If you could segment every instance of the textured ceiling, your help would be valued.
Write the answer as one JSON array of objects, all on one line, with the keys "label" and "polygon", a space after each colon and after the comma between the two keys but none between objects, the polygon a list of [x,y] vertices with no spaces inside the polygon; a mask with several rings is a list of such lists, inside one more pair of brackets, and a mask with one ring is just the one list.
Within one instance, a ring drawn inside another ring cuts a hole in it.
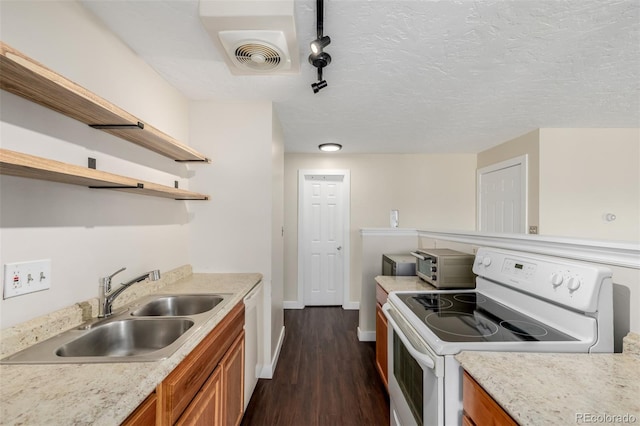
[{"label": "textured ceiling", "polygon": [[297,34],[302,66],[299,76],[232,76],[200,23],[197,0],[150,1],[83,0],[83,4],[170,83],[191,99],[272,100],[284,129],[286,152],[316,152],[319,143],[336,142],[343,144],[345,153],[477,152],[539,127],[640,127],[640,0],[529,0],[475,1],[325,0],[324,33],[333,40],[326,50],[334,60],[323,72],[329,86],[315,95],[310,88],[317,70],[307,63],[308,44],[315,36],[315,0],[295,0]]}]

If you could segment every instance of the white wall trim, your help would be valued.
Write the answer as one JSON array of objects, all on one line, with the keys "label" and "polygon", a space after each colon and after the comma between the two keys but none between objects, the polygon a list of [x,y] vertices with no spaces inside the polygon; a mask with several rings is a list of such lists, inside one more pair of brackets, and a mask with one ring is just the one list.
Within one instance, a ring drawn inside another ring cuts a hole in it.
[{"label": "white wall trim", "polygon": [[283,309],[303,309],[306,307],[299,300],[296,300],[292,301],[283,301]]},{"label": "white wall trim", "polygon": [[285,327],[283,326],[280,333],[275,353],[269,365],[264,365],[261,373],[258,378],[270,379],[273,377],[277,364],[282,347],[285,335]]},{"label": "white wall trim", "polygon": [[375,330],[373,331],[364,331],[359,327],[358,326],[357,332],[359,341],[364,342],[376,341],[376,335]]},{"label": "white wall trim", "polygon": [[[351,198],[350,194],[350,170],[346,169],[298,169],[298,205],[304,194],[305,180],[305,175],[322,175],[343,176],[343,185],[344,217],[345,217],[343,241],[343,298],[343,302],[350,300],[350,288],[349,284],[350,274],[350,202]],[[303,217],[303,209],[298,206],[298,276],[297,299],[299,309],[304,308],[304,259],[301,250],[303,243],[304,232],[300,229]]]},{"label": "white wall trim", "polygon": [[356,301],[350,301],[348,302],[343,304],[342,306],[344,310],[359,310],[360,306],[360,302]]},{"label": "white wall trim", "polygon": [[363,236],[418,236],[418,230],[410,228],[362,228],[359,233]]},{"label": "white wall trim", "polygon": [[636,269],[640,269],[640,243],[581,239],[534,235],[481,233],[473,232],[447,231],[434,231],[422,230],[418,232],[419,236],[476,245],[515,250],[573,259],[583,261],[593,262]]}]

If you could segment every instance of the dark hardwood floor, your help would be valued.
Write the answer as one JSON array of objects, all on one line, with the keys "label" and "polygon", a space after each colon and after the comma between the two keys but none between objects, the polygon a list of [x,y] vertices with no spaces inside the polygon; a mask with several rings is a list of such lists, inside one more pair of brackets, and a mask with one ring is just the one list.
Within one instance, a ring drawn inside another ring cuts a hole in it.
[{"label": "dark hardwood floor", "polygon": [[375,368],[375,342],[359,342],[357,336],[358,310],[344,310],[340,307],[308,307],[302,310],[284,310],[285,337],[273,380],[260,379],[245,413],[242,425],[297,426],[338,426],[389,425],[389,402],[384,386]]}]

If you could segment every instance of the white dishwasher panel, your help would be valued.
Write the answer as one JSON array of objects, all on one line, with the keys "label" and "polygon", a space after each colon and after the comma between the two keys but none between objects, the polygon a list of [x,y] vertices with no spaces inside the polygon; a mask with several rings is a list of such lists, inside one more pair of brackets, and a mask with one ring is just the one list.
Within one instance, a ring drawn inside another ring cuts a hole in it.
[{"label": "white dishwasher panel", "polygon": [[245,369],[244,408],[246,409],[258,380],[258,367],[260,367],[262,347],[262,333],[259,332],[260,319],[263,313],[263,285],[261,281],[244,299],[245,309]]}]

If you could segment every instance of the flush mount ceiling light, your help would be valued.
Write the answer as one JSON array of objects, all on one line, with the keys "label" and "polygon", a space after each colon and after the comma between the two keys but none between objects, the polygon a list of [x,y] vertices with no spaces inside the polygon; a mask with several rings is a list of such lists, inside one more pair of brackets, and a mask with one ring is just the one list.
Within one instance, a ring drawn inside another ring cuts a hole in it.
[{"label": "flush mount ceiling light", "polygon": [[335,143],[327,143],[319,145],[319,149],[324,152],[334,152],[338,151],[342,149],[342,145]]},{"label": "flush mount ceiling light", "polygon": [[327,86],[327,82],[322,77],[323,68],[331,63],[331,56],[322,50],[331,43],[330,36],[323,36],[323,14],[324,4],[323,0],[317,0],[317,38],[313,41],[310,44],[311,53],[308,59],[310,64],[317,68],[317,82],[310,84],[315,94],[317,93],[323,88]]}]

